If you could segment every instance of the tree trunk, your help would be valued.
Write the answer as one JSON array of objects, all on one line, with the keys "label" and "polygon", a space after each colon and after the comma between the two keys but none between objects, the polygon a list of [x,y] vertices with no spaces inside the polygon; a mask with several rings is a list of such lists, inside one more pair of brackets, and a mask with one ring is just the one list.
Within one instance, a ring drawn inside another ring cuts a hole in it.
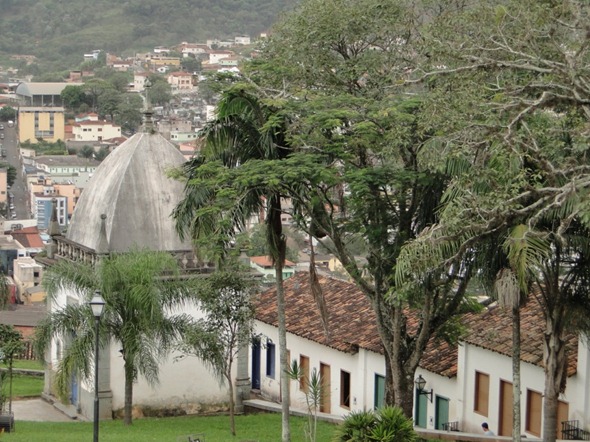
[{"label": "tree trunk", "polygon": [[132,364],[125,359],[124,365],[125,379],[124,411],[124,425],[132,425],[132,415],[133,393],[134,372],[134,368]]},{"label": "tree trunk", "polygon": [[400,407],[407,418],[412,418],[413,412],[414,390],[414,379],[415,370],[408,370],[403,363],[395,363],[395,360],[392,364],[392,379],[394,399],[394,405]]},{"label": "tree trunk", "polygon": [[231,364],[228,373],[226,373],[226,378],[228,382],[229,390],[229,409],[230,425],[230,429],[232,436],[236,436],[235,421],[235,410],[234,395],[234,391],[233,384],[231,376]]},{"label": "tree trunk", "polygon": [[547,328],[550,332],[546,332],[544,343],[545,347],[545,388],[544,392],[543,427],[543,440],[546,442],[555,442],[557,435],[557,413],[558,399],[564,377],[566,365],[565,348],[565,343],[561,337],[561,333],[550,323]]},{"label": "tree trunk", "polygon": [[289,379],[288,372],[289,362],[287,358],[286,327],[285,301],[282,270],[283,266],[282,262],[275,264],[275,272],[277,288],[277,303],[279,342],[280,362],[280,384],[281,398],[282,420],[282,442],[290,442],[290,425],[289,421],[290,409]]},{"label": "tree trunk", "polygon": [[521,391],[520,368],[521,345],[520,332],[520,310],[517,302],[517,305],[512,307],[512,330],[513,346],[512,359],[513,381],[513,442],[521,442]]}]

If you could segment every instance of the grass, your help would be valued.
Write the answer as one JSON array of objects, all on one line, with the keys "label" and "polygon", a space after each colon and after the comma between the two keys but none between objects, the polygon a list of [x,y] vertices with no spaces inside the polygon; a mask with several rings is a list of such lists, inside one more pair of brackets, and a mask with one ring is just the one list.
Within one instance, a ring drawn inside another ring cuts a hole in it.
[{"label": "grass", "polygon": [[[12,388],[13,392],[13,397],[17,398],[18,397],[31,397],[40,396],[42,392],[44,384],[44,378],[40,376],[14,375]],[[6,386],[6,390],[8,390],[8,386]]]},{"label": "grass", "polygon": [[44,370],[44,367],[42,362],[41,361],[33,360],[15,360],[13,363],[13,368],[18,369]]},{"label": "grass", "polygon": [[[243,441],[274,442],[281,440],[281,415],[277,413],[262,413],[236,416],[236,437],[232,437],[229,428],[229,416],[192,416],[161,418],[147,418],[135,420],[132,426],[126,428],[121,421],[101,421],[99,433],[101,442],[141,442],[156,441],[185,442],[187,435],[203,433],[205,442],[239,442]],[[20,442],[41,441],[78,442],[84,440],[91,440],[93,432],[93,424],[89,422],[69,422],[63,423],[29,422],[19,421],[16,415],[15,432],[0,436],[1,442]],[[292,417],[290,421],[291,425],[291,441],[302,442],[306,441],[304,430],[307,419]],[[332,440],[336,425],[320,421],[316,441],[324,442]]]}]

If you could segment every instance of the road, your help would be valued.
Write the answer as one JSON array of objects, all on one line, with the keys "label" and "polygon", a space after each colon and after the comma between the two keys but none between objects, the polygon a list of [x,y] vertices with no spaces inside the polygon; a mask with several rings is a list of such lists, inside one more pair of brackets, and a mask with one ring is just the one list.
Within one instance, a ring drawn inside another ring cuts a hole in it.
[{"label": "road", "polygon": [[31,217],[30,202],[27,188],[26,187],[26,178],[24,174],[23,164],[19,152],[17,145],[16,127],[8,127],[6,123],[2,123],[5,127],[0,132],[4,134],[4,139],[0,140],[7,157],[1,159],[15,168],[17,173],[15,181],[9,191],[9,195],[13,193],[14,197],[12,201],[15,207],[11,212],[9,216],[16,212],[16,219],[28,219]]}]

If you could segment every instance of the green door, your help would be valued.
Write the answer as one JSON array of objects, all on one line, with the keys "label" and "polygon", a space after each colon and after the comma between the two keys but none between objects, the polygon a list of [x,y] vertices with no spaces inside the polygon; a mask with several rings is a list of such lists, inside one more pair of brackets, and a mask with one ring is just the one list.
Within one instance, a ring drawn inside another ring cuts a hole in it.
[{"label": "green door", "polygon": [[422,428],[427,428],[427,404],[428,398],[425,394],[420,394],[416,388],[415,413],[415,425]]},{"label": "green door", "polygon": [[448,423],[449,419],[449,400],[442,397],[436,396],[435,405],[435,429],[439,430],[443,430],[443,424]]},{"label": "green door", "polygon": [[382,375],[375,374],[375,381],[374,408],[376,409],[380,408],[384,406],[385,388],[385,377],[381,376]]}]

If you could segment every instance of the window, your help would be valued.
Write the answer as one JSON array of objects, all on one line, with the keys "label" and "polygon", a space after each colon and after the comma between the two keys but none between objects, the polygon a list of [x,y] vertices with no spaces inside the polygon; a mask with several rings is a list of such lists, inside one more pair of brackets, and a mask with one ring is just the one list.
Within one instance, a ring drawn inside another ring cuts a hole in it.
[{"label": "window", "polygon": [[526,431],[536,436],[540,436],[541,432],[542,401],[542,394],[538,392],[530,390],[527,390],[526,405]]},{"label": "window", "polygon": [[475,372],[475,389],[474,410],[475,412],[484,416],[488,416],[489,388],[489,375],[479,372]]},{"label": "window", "polygon": [[273,378],[275,377],[275,363],[276,349],[275,344],[270,341],[267,341],[266,348],[266,376]]},{"label": "window", "polygon": [[340,405],[345,408],[350,408],[350,398],[351,380],[350,373],[345,371],[341,370],[340,375],[340,389],[341,393],[340,396]]},{"label": "window", "polygon": [[309,358],[306,356],[300,355],[300,369],[302,375],[300,381],[300,390],[306,393],[309,391],[309,383],[310,369]]}]

